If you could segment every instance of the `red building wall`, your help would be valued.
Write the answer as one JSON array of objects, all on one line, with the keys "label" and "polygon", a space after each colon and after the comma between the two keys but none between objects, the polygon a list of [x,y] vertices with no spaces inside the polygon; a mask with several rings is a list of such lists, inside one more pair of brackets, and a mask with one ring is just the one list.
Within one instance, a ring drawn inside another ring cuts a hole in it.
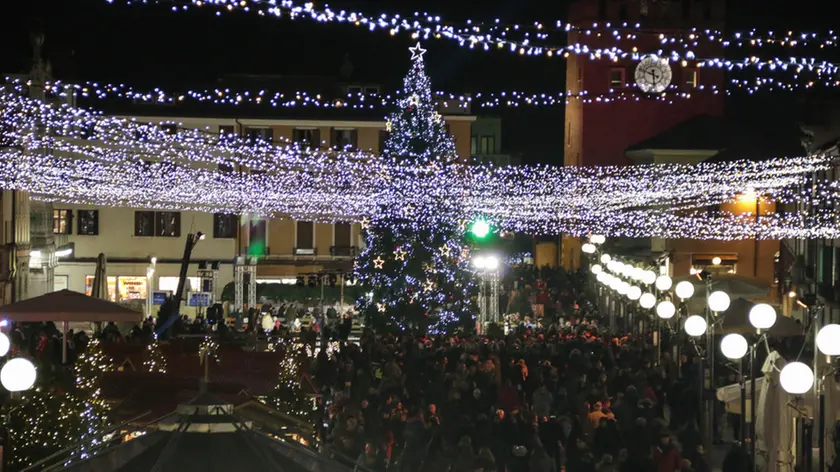
[{"label": "red building wall", "polygon": [[[723,94],[691,89],[692,99],[676,99],[671,103],[655,99],[634,88],[625,88],[623,92],[635,95],[633,100],[622,100],[605,103],[586,103],[574,99],[566,106],[564,160],[565,165],[624,165],[630,163],[624,154],[625,149],[639,142],[652,137],[696,115],[707,114],[718,116],[723,114]],[[724,0],[647,0],[648,15],[641,15],[641,3],[645,0],[580,0],[570,6],[569,22],[577,26],[610,23],[615,27],[626,21],[631,24],[641,23],[646,29],[634,33],[637,39],[616,41],[610,29],[600,34],[594,31],[590,34],[575,32],[569,33],[569,44],[583,44],[591,49],[616,47],[630,51],[635,45],[641,53],[669,48],[660,44],[659,33],[672,33],[682,31],[684,37],[689,38],[689,28],[722,28],[724,17]],[[636,60],[629,59],[613,63],[609,58],[592,59],[587,55],[570,55],[567,60],[566,90],[572,94],[587,92],[590,96],[610,93],[610,70],[623,68],[626,85],[633,85]],[[723,88],[724,73],[719,69],[696,68],[696,62],[689,61],[685,67],[678,63],[671,63],[673,74],[672,84],[684,86],[688,70],[696,70],[699,86]],[[697,58],[723,56],[720,46],[700,43],[694,51]]]}]

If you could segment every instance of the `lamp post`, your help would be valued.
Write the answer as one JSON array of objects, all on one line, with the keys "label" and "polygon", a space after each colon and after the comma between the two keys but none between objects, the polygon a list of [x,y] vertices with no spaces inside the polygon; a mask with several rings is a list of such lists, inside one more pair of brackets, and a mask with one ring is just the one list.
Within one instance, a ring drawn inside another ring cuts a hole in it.
[{"label": "lamp post", "polygon": [[750,324],[755,328],[759,337],[751,346],[750,353],[749,366],[751,378],[750,395],[751,402],[750,409],[750,443],[749,447],[751,462],[755,469],[757,436],[756,425],[756,374],[755,370],[756,356],[756,349],[764,337],[762,333],[774,326],[777,319],[776,310],[771,306],[767,304],[756,304],[751,309],[748,316]]},{"label": "lamp post", "polygon": [[[10,359],[4,364],[0,370],[0,383],[13,397],[20,392],[31,389],[37,378],[37,372],[33,363],[27,359],[21,357]],[[10,417],[14,409],[9,409],[4,416],[3,421],[2,448],[0,446],[0,467],[4,470],[11,452],[10,443]],[[0,333],[0,356],[5,356],[10,351],[10,342],[8,338],[4,333]]]}]

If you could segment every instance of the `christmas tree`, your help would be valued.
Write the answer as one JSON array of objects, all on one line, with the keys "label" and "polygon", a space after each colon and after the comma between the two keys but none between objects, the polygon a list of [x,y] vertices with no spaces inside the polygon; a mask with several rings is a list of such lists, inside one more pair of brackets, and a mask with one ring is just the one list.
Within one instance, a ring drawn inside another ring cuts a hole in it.
[{"label": "christmas tree", "polygon": [[[433,189],[406,188],[397,190],[405,193],[394,200],[396,208],[384,203],[370,221],[364,222],[366,245],[356,262],[356,275],[368,296],[360,298],[357,305],[366,318],[369,326],[379,329],[416,330],[420,332],[451,332],[460,328],[472,328],[477,290],[470,266],[469,248],[464,243],[464,229],[439,216],[452,213],[441,210],[458,204],[447,198],[437,198]],[[404,80],[403,95],[398,102],[398,109],[387,121],[388,136],[382,155],[425,169],[431,173],[440,172],[443,167],[457,159],[454,141],[436,108],[423,60],[424,51],[419,44],[412,49],[412,67]]]},{"label": "christmas tree", "polygon": [[271,404],[280,412],[306,421],[313,410],[302,386],[303,373],[301,369],[301,363],[306,359],[302,345],[289,339],[282,343],[285,358],[280,362],[277,383],[274,391],[269,400]]},{"label": "christmas tree", "polygon": [[153,341],[147,347],[146,354],[146,358],[144,362],[144,366],[149,372],[166,373],[167,369],[167,360],[160,346],[157,336],[155,336]]}]

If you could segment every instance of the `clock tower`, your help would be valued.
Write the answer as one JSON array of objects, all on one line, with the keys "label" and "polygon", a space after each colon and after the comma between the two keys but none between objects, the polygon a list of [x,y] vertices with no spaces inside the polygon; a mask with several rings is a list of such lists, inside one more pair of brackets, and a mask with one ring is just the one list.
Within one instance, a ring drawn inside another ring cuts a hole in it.
[{"label": "clock tower", "polygon": [[[564,166],[619,166],[632,164],[625,154],[626,149],[699,115],[722,116],[724,107],[724,73],[722,69],[698,67],[697,61],[671,62],[664,67],[656,57],[641,57],[612,61],[607,57],[595,58],[582,54],[567,57],[566,91],[572,97],[566,103],[564,130]],[[568,32],[568,44],[595,49],[617,48],[629,52],[652,53],[669,51],[669,46],[660,43],[660,34],[677,35],[686,40],[691,40],[691,30],[724,29],[725,0],[578,0],[570,4],[569,23],[585,30]],[[580,243],[572,238],[564,238],[561,259],[566,268],[579,267]],[[719,43],[699,40],[692,50],[698,60],[723,56],[723,49]],[[667,93],[672,95],[681,92],[691,93],[690,98],[675,97],[663,100],[658,92],[665,80],[669,74]],[[640,29],[620,29],[624,23],[631,25],[640,24]],[[679,44],[672,47],[679,51],[688,51]],[[591,100],[599,95],[609,100]]]}]

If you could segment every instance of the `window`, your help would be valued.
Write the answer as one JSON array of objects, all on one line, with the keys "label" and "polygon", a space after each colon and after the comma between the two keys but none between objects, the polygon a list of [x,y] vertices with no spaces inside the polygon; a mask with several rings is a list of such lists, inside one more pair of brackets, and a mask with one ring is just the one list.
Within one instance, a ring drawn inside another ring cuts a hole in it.
[{"label": "window", "polygon": [[173,135],[177,133],[177,124],[172,123],[168,123],[160,126],[161,129],[168,134]]},{"label": "window", "polygon": [[270,143],[273,142],[273,128],[247,128],[246,131],[246,135],[250,141],[254,142],[258,141],[262,141]]},{"label": "window", "polygon": [[685,84],[686,88],[694,88],[698,87],[698,80],[699,74],[697,69],[684,69],[685,73]]},{"label": "window", "polygon": [[470,154],[474,156],[478,154],[478,140],[477,136],[471,136],[470,153]]},{"label": "window", "polygon": [[305,147],[320,148],[321,141],[320,138],[320,130],[316,128],[295,128],[293,131],[293,141]]},{"label": "window", "polygon": [[180,237],[180,212],[156,212],[156,235],[166,237]]},{"label": "window", "polygon": [[[158,291],[168,291],[174,293],[177,289],[179,281],[179,277],[175,276],[162,276],[158,278]],[[195,291],[200,290],[201,286],[201,277],[187,277],[184,289],[184,292]]]},{"label": "window", "polygon": [[230,173],[234,171],[234,166],[232,163],[224,162],[218,164],[218,170],[225,173]]},{"label": "window", "polygon": [[82,235],[93,236],[98,235],[98,210],[78,210],[78,226],[77,231],[78,235]]},{"label": "window", "polygon": [[349,147],[353,148],[357,147],[358,133],[356,129],[333,128],[332,133],[332,145],[341,148]]},{"label": "window", "polygon": [[347,89],[347,94],[352,96],[355,97],[363,93],[363,88],[359,86],[348,86]]},{"label": "window", "polygon": [[567,146],[571,147],[571,120],[567,125]]},{"label": "window", "polygon": [[348,223],[336,223],[334,226],[334,242],[335,246],[342,247],[347,247],[351,246],[351,225]]},{"label": "window", "polygon": [[364,90],[365,94],[369,95],[374,94],[378,94],[379,92],[379,87],[375,86],[366,86]]},{"label": "window", "polygon": [[355,256],[355,250],[352,246],[351,235],[351,224],[347,223],[336,223],[334,226],[334,242],[331,251],[331,256],[347,257],[351,257]]},{"label": "window", "polygon": [[484,155],[495,154],[495,136],[481,136],[480,143],[479,154]]},{"label": "window", "polygon": [[308,222],[298,221],[296,224],[296,248],[299,249],[310,250],[314,249],[314,226],[313,222]]},{"label": "window", "polygon": [[221,239],[224,238],[236,238],[238,221],[237,215],[220,213],[214,214],[213,233],[213,237]]},{"label": "window", "polygon": [[626,87],[625,76],[625,68],[614,68],[610,70],[610,89],[620,89]]},{"label": "window", "polygon": [[53,209],[53,234],[70,234],[72,230],[72,210]]},{"label": "window", "polygon": [[135,227],[134,236],[155,236],[154,225],[155,219],[153,211],[135,211]]},{"label": "window", "polygon": [[235,129],[233,125],[220,125],[219,128],[219,136],[222,137],[235,137]]}]

